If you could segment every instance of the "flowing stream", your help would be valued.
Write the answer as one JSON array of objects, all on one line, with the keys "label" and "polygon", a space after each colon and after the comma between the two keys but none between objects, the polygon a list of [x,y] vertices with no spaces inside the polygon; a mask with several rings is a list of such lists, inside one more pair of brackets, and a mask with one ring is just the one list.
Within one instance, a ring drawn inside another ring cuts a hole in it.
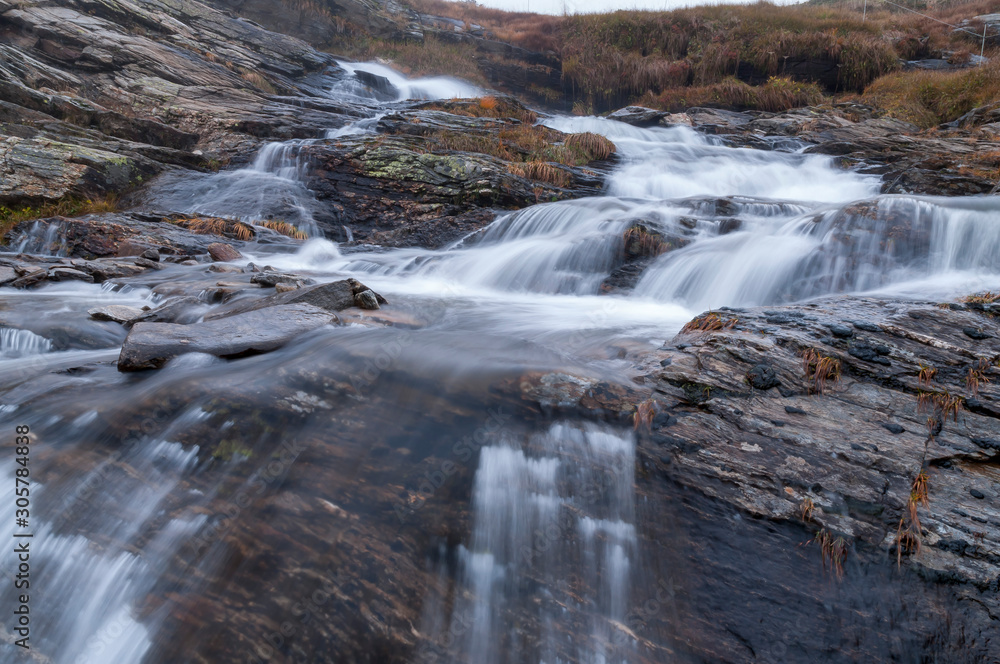
[{"label": "flowing stream", "polygon": [[[38,662],[129,664],[177,661],[177,637],[209,639],[177,617],[192,598],[222,592],[240,566],[233,562],[230,536],[267,515],[251,506],[220,514],[219,501],[259,484],[262,495],[280,496],[285,487],[313,486],[299,464],[284,464],[272,480],[266,465],[288,441],[309,440],[322,451],[357,443],[343,421],[365,413],[364,450],[388,442],[416,450],[441,438],[469,436],[486,417],[482,388],[535,369],[621,379],[629,371],[625,354],[663,345],[694,315],[708,308],[778,304],[838,293],[879,292],[907,296],[949,296],[998,284],[999,199],[879,196],[879,179],[839,169],[830,158],[802,153],[793,145],[771,151],[736,149],[684,127],[641,129],[599,118],[554,117],[543,122],[565,132],[599,132],[616,143],[621,158],[602,197],[543,204],[501,215],[491,226],[444,249],[345,250],[317,236],[294,253],[259,253],[248,258],[326,281],[355,275],[421,324],[375,330],[351,325],[323,328],[272,354],[227,362],[191,353],[148,375],[123,375],[113,366],[123,335],[115,324],[90,322],[85,311],[99,303],[155,305],[160,296],[142,287],[113,290],[91,285],[51,285],[30,294],[3,289],[0,337],[0,415],[4,431],[30,424],[33,434],[35,598]],[[510,421],[468,460],[472,481],[468,528],[457,541],[440,540],[441,557],[425,562],[441,582],[427,594],[417,626],[440,646],[417,652],[413,660],[489,664],[542,663],[620,664],[633,661],[633,638],[622,628],[635,590],[645,585],[633,494],[634,442],[630,429],[561,419],[543,426]],[[314,236],[317,201],[301,182],[300,141],[266,144],[246,167],[179,180],[159,193],[159,207],[255,220],[279,213]],[[373,116],[332,132],[329,137],[372,131],[383,106],[405,99],[477,95],[482,91],[449,78],[410,81],[385,66],[349,64],[388,83],[376,91],[361,78],[348,78],[329,93],[338,99],[364,98]],[[680,246],[653,259],[631,292],[602,295],[602,284],[619,263],[625,230],[638,224]],[[319,371],[326,385],[351,384],[359,396],[345,406],[301,386]],[[7,614],[0,625],[0,660],[15,662],[14,619]],[[50,229],[38,228],[37,251],[58,244]],[[12,514],[3,514],[0,537],[11,542]],[[12,596],[12,576],[2,575],[0,596]],[[16,470],[10,455],[1,461],[8,482]],[[324,661],[332,653],[308,652],[301,661]],[[336,508],[335,494],[316,495]],[[175,267],[178,281],[191,276]]]}]

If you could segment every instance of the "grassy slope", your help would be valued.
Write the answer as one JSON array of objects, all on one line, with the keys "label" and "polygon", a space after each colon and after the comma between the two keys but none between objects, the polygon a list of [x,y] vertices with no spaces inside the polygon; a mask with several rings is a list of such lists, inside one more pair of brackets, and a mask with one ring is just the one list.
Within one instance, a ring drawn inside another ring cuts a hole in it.
[{"label": "grassy slope", "polygon": [[[440,0],[406,0],[416,11],[458,19],[484,28],[490,37],[535,51],[555,53],[562,62],[562,90],[534,90],[540,98],[572,100],[577,112],[600,112],[634,103],[675,111],[698,105],[776,111],[820,102],[831,93],[860,93],[862,100],[885,108],[889,113],[927,127],[953,119],[975,106],[1000,99],[1000,76],[992,66],[954,73],[900,72],[898,60],[947,55],[961,61],[980,46],[972,36],[911,13],[885,11],[885,6],[869,1],[867,20],[862,20],[860,0],[815,0],[810,4],[780,7],[763,2],[749,5],[720,5],[681,9],[667,12],[623,11],[606,14],[551,16],[505,12],[469,3]],[[484,85],[485,77],[472,63],[501,59],[475,50],[474,45],[428,38],[423,43],[371,38],[345,21],[339,21],[333,51],[359,59],[388,57],[406,74],[452,74]],[[1000,0],[949,1],[919,9],[951,24],[1000,9]],[[788,63],[805,60],[837,66],[836,83],[825,88],[785,77]],[[317,5],[324,0],[282,0],[291,5]],[[736,78],[747,79],[764,84],[750,86]],[[973,20],[969,28],[975,32],[982,27]]]}]

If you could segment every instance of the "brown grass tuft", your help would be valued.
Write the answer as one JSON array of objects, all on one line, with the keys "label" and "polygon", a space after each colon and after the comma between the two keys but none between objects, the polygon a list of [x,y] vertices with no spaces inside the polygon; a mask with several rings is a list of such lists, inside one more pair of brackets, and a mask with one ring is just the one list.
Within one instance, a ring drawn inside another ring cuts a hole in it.
[{"label": "brown grass tuft", "polygon": [[724,319],[716,312],[707,312],[697,317],[688,323],[682,328],[681,333],[699,333],[732,329],[737,325],[738,321],[735,317]]},{"label": "brown grass tuft", "polygon": [[824,570],[829,566],[834,573],[837,579],[842,579],[844,574],[843,565],[847,557],[848,549],[848,545],[846,539],[841,536],[834,536],[832,532],[826,528],[822,528],[809,543],[817,543],[821,548]]},{"label": "brown grass tuft", "polygon": [[291,238],[302,240],[308,239],[308,234],[289,223],[282,221],[269,220],[258,222],[258,225],[269,229]]},{"label": "brown grass tuft", "polygon": [[588,162],[606,160],[616,152],[616,147],[613,142],[601,135],[588,132],[583,133],[571,134],[567,137],[564,143],[568,148],[578,151]]},{"label": "brown grass tuft", "polygon": [[803,354],[803,370],[806,378],[812,382],[814,391],[819,394],[824,394],[828,382],[837,383],[841,376],[841,363],[839,359],[822,355],[817,349],[807,349]]}]

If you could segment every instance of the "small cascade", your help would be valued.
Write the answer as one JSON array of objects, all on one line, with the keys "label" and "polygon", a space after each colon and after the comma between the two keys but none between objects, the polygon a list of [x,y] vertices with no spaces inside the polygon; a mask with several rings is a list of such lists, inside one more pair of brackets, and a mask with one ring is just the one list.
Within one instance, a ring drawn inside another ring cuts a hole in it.
[{"label": "small cascade", "polygon": [[313,141],[294,140],[268,143],[260,149],[252,162],[246,167],[230,171],[224,171],[196,179],[187,178],[165,182],[154,191],[153,201],[158,207],[188,213],[233,218],[248,222],[273,219],[286,222],[311,235],[319,233],[314,215],[318,206],[314,197],[301,181],[309,162],[301,155],[301,148]]},{"label": "small cascade", "polygon": [[[162,503],[196,463],[198,447],[185,447],[167,438],[206,415],[196,408],[180,416],[158,440],[143,440],[57,488],[34,483],[31,495],[35,505],[46,503],[56,506],[48,520],[33,516],[40,510],[33,510],[31,560],[33,577],[46,580],[30,588],[33,605],[46,607],[32,618],[32,650],[51,664],[139,664],[151,643],[149,618],[140,618],[137,603],[143,601],[180,547],[198,531],[207,517],[201,515],[168,519],[154,530],[153,525],[162,518]],[[0,534],[7,541],[14,541],[14,501],[6,502]],[[63,434],[85,434],[96,413],[76,419]],[[15,661],[20,649],[5,641],[0,644],[0,660]],[[0,580],[0,589],[10,597],[15,593],[11,575]],[[5,617],[2,626],[11,634],[17,618]],[[13,466],[12,455],[3,465]]]},{"label": "small cascade", "polygon": [[[460,584],[449,620],[427,615],[428,624],[448,624],[447,632],[439,637],[440,651],[422,654],[444,656],[445,661],[485,664],[509,664],[529,662],[578,662],[582,664],[618,664],[632,661],[632,641],[622,630],[632,588],[637,543],[633,507],[634,441],[631,435],[592,425],[555,424],[546,432],[530,437],[523,449],[510,443],[482,448],[473,488],[473,532],[468,546],[459,548]],[[520,627],[514,631],[515,615]]]},{"label": "small cascade", "polygon": [[0,333],[0,360],[11,359],[42,354],[51,351],[52,345],[50,340],[26,330],[7,328],[1,328]]},{"label": "small cascade", "polygon": [[667,302],[679,302],[698,310],[725,305],[750,306],[796,301],[829,294],[872,291],[920,297],[975,291],[1000,277],[995,257],[1000,249],[1000,230],[995,223],[996,203],[988,197],[955,199],[890,196],[788,217],[761,218],[730,235],[710,237],[661,258],[645,275],[636,288],[636,294]]},{"label": "small cascade", "polygon": [[471,98],[483,96],[485,91],[460,79],[442,76],[409,79],[387,65],[374,62],[355,63],[351,62],[337,62],[341,67],[347,71],[348,75],[336,83],[329,93],[335,96],[351,96],[369,100],[374,99],[382,101],[427,100],[461,98]]},{"label": "small cascade", "polygon": [[33,222],[29,230],[23,234],[17,243],[14,253],[27,253],[39,255],[62,257],[67,255],[66,246],[63,240],[66,222],[45,220],[38,220]]}]

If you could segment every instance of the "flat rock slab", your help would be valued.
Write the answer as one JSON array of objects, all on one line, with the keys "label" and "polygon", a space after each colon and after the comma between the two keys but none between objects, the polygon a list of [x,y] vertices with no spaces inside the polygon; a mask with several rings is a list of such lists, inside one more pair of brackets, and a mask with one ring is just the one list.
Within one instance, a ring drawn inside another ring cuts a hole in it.
[{"label": "flat rock slab", "polygon": [[184,325],[169,323],[136,323],[124,342],[118,363],[118,371],[135,371],[160,368],[169,360],[183,354],[193,352],[207,353],[224,359],[269,352],[281,347],[297,336],[334,321],[336,317],[329,312],[308,304],[277,305],[276,306],[192,325]]},{"label": "flat rock slab", "polygon": [[89,316],[96,320],[117,322],[123,324],[141,316],[145,313],[143,309],[122,305],[107,305],[109,306],[99,307],[88,311]]}]

